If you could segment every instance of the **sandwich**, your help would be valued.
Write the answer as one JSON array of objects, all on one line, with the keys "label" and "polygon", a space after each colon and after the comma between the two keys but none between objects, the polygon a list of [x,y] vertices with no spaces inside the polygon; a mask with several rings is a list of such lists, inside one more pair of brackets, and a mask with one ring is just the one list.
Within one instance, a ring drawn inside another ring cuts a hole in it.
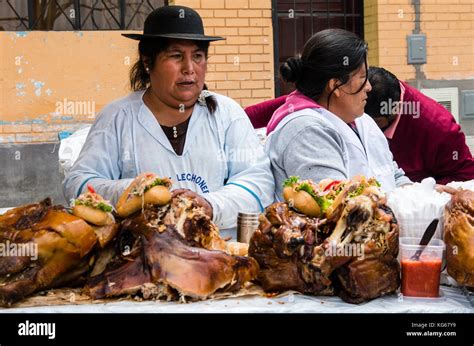
[{"label": "sandwich", "polygon": [[170,190],[172,184],[170,178],[161,178],[152,173],[144,173],[137,177],[122,194],[116,206],[117,213],[122,217],[126,217],[143,208],[147,204],[162,206],[168,204],[171,200],[172,196]]},{"label": "sandwich", "polygon": [[293,208],[311,217],[320,217],[318,218],[330,217],[339,205],[347,198],[352,198],[364,194],[375,193],[379,195],[381,194],[379,190],[380,185],[375,178],[366,179],[364,176],[356,176],[349,180],[343,180],[323,179],[317,184],[310,180],[300,180],[299,177],[291,176],[284,181],[283,196],[285,200]]},{"label": "sandwich", "polygon": [[71,205],[73,214],[94,225],[101,226],[109,225],[116,222],[112,213],[113,209],[112,205],[95,191],[91,185],[88,185],[86,192],[82,194],[76,199],[72,201]]}]

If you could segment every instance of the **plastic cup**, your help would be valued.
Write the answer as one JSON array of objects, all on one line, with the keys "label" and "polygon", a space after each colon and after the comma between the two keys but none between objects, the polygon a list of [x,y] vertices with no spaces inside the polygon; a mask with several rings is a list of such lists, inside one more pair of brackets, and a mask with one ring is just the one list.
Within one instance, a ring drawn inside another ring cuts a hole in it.
[{"label": "plastic cup", "polygon": [[[440,239],[432,239],[427,246],[418,246],[421,238],[413,237],[400,237],[400,249],[402,273],[402,284],[401,291],[404,296],[419,297],[439,297],[440,277],[443,257],[443,253],[445,249],[445,243]],[[417,261],[411,257],[419,250],[425,248]]]}]

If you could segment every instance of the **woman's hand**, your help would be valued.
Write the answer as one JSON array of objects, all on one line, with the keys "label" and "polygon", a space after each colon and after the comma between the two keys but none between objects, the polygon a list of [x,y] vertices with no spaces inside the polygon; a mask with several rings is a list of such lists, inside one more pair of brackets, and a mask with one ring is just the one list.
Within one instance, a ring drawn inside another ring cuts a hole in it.
[{"label": "woman's hand", "polygon": [[445,192],[453,195],[459,191],[458,189],[444,185],[438,184],[436,184],[435,189],[437,192],[441,193]]},{"label": "woman's hand", "polygon": [[209,216],[212,220],[213,216],[213,209],[211,205],[206,199],[194,192],[190,190],[186,189],[176,189],[172,191],[172,198],[179,196],[183,197],[187,197],[195,201],[196,205],[203,208],[205,212],[205,214]]}]

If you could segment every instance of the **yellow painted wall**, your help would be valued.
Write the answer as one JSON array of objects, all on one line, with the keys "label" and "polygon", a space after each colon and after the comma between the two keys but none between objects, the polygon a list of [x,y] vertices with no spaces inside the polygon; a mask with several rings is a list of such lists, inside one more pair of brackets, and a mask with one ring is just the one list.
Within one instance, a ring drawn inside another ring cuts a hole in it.
[{"label": "yellow painted wall", "polygon": [[[421,69],[427,79],[438,80],[457,80],[474,78],[474,0],[422,0],[420,8],[420,31],[427,36],[427,63],[422,65]],[[365,22],[366,39],[369,44],[370,55],[369,53],[370,64],[381,66],[395,73],[400,80],[411,80],[415,78],[415,66],[407,64],[407,35],[411,34],[415,26],[415,17],[414,8],[411,0],[370,0],[365,2],[364,9],[366,13]]]},{"label": "yellow painted wall", "polygon": [[[96,117],[89,110],[100,111],[104,105],[129,93],[128,80],[129,69],[137,57],[137,42],[122,37],[120,31],[100,31],[60,32],[56,31],[0,32],[0,122],[0,144],[9,143],[47,142],[58,141],[58,132],[73,131],[85,123],[92,123]],[[270,98],[274,96],[273,71],[273,45],[271,19],[271,0],[178,0],[174,3],[189,6],[198,10],[203,18],[207,34],[223,36],[228,40],[211,44],[207,80],[208,88],[235,98],[243,107]]]},{"label": "yellow painted wall", "polygon": [[474,0],[436,0],[436,5],[433,1],[422,1],[421,12],[421,31],[426,33],[427,39],[428,62],[423,70],[428,79],[474,79]]},{"label": "yellow painted wall", "polygon": [[372,0],[373,1],[364,1],[364,40],[368,43],[369,47],[369,64],[376,66],[378,65],[379,57],[378,34],[378,9],[377,2]]},{"label": "yellow painted wall", "polygon": [[[84,122],[92,122],[94,118],[93,109],[97,113],[106,104],[117,98],[124,96],[129,92],[127,81],[129,68],[136,58],[136,43],[121,36],[119,31],[50,32],[33,31],[29,32],[0,32],[0,128],[0,143],[25,142],[45,142],[58,140],[58,132],[74,130]],[[63,114],[56,112],[63,107]]]}]

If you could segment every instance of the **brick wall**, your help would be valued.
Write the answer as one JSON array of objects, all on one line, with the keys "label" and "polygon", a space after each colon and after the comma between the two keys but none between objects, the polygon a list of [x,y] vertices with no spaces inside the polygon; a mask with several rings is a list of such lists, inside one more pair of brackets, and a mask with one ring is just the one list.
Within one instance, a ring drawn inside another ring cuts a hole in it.
[{"label": "brick wall", "polygon": [[274,97],[273,39],[271,9],[271,0],[175,0],[173,4],[191,7],[198,11],[203,18],[206,34],[226,37],[225,41],[212,42],[209,52],[210,56],[206,80],[209,88],[233,98],[243,106],[245,106],[269,99]]},{"label": "brick wall", "polygon": [[[386,68],[395,74],[400,79],[407,80],[415,78],[415,70],[413,66],[407,64],[407,45],[406,36],[410,34],[415,27],[414,20],[415,19],[414,10],[410,0],[377,0],[377,27],[378,33],[376,49],[378,58],[377,65]],[[370,49],[374,48],[369,46]]]},{"label": "brick wall", "polygon": [[459,79],[474,78],[474,0],[436,0],[436,4],[433,4],[434,1],[423,1],[421,7],[421,31],[427,34],[427,63],[423,70],[427,79]]},{"label": "brick wall", "polygon": [[[424,74],[426,79],[442,80],[456,80],[474,78],[474,41],[473,20],[474,4],[473,0],[423,0],[420,7],[420,31],[427,36],[427,64],[421,65],[421,70]],[[401,80],[415,80],[415,68],[407,63],[407,42],[406,38],[415,28],[415,16],[414,7],[411,0],[378,0],[366,2],[364,9],[366,13],[365,22],[366,39],[369,44],[369,54],[370,64],[384,67],[396,74]]]},{"label": "brick wall", "polygon": [[376,1],[364,1],[364,37],[369,46],[369,64],[377,66],[379,57],[378,34],[378,7]]}]

